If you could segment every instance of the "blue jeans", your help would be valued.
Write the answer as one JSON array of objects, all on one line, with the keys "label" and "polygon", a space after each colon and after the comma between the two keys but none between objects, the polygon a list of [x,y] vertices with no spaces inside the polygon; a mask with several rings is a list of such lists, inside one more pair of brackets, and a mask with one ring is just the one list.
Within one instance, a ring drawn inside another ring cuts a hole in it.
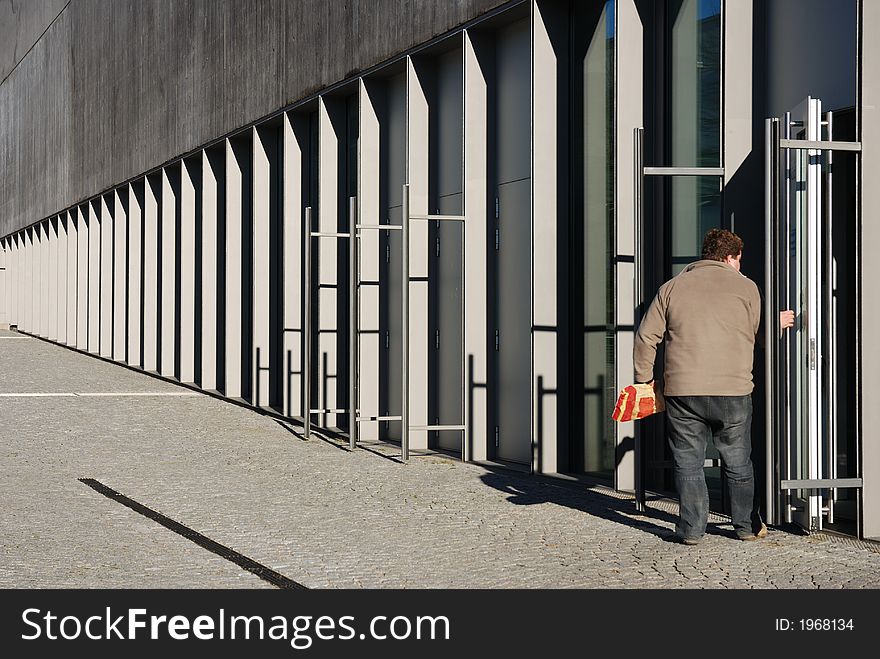
[{"label": "blue jeans", "polygon": [[[666,398],[668,438],[674,461],[675,480],[680,499],[680,514],[675,533],[683,538],[698,539],[704,535],[708,519],[709,499],[704,470],[704,463],[708,439],[711,435],[722,460],[722,464],[727,480],[732,520],[737,537],[750,534],[756,529],[753,523],[754,477],[751,456],[751,439],[752,403],[750,395],[740,396],[678,396]],[[760,528],[760,519],[754,523]]]}]

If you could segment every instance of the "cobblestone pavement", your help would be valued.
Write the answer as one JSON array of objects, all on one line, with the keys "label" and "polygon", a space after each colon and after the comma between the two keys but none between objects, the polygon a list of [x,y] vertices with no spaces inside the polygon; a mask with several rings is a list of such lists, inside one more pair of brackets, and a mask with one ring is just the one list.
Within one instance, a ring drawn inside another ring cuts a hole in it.
[{"label": "cobblestone pavement", "polygon": [[632,501],[605,489],[558,485],[516,473],[463,464],[435,456],[414,457],[407,466],[394,461],[395,448],[383,445],[350,453],[330,439],[303,441],[293,428],[247,409],[32,338],[0,339],[0,393],[162,393],[167,395],[113,396],[0,397],[0,587],[272,587],[268,583],[82,484],[77,478],[92,478],[309,587],[384,587],[845,588],[880,587],[880,553],[846,543],[772,530],[767,539],[749,544],[732,540],[730,525],[715,523],[703,544],[693,548],[669,542],[675,517],[657,504],[648,516],[634,515]]}]

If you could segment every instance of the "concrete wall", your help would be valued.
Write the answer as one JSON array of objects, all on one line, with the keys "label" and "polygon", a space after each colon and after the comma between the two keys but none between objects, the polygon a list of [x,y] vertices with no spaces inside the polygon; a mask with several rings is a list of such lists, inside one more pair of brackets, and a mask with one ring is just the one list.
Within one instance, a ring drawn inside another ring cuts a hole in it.
[{"label": "concrete wall", "polygon": [[[345,4],[320,0],[256,0],[250,3],[231,0],[71,0],[58,16],[59,2],[8,3],[0,1],[0,16],[5,42],[0,52],[0,71],[12,70],[0,86],[0,225],[2,236],[153,168],[297,100],[504,4],[503,0],[353,0]],[[47,30],[15,67],[28,40],[38,37],[42,29]]]},{"label": "concrete wall", "polygon": [[0,0],[0,82],[4,81],[40,38],[45,31],[64,9],[70,0]]}]

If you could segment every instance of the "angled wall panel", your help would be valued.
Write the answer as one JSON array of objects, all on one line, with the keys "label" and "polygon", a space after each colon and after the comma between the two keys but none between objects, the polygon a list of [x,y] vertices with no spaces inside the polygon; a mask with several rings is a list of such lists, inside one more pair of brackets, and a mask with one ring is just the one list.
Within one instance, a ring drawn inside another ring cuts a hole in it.
[{"label": "angled wall panel", "polygon": [[48,264],[47,273],[49,278],[48,285],[48,318],[47,337],[53,341],[58,341],[58,313],[59,301],[58,290],[59,254],[59,226],[60,221],[58,217],[53,217],[47,222],[48,236]]},{"label": "angled wall panel", "polygon": [[128,262],[127,266],[128,276],[128,313],[127,322],[128,332],[127,363],[132,366],[142,366],[142,331],[143,241],[143,235],[144,180],[141,179],[128,185]]},{"label": "angled wall panel", "polygon": [[[619,383],[631,383],[633,376],[632,351],[633,346],[634,298],[633,284],[634,278],[634,242],[633,219],[634,215],[633,130],[643,125],[643,28],[635,0],[617,0],[614,24],[616,73],[615,164],[617,173],[615,177],[616,253],[616,298],[615,321],[618,328],[615,336],[617,377]],[[634,486],[634,464],[632,450],[621,450],[624,446],[631,445],[635,432],[635,422],[617,423],[617,446],[619,450],[613,483],[617,490],[632,491]]]},{"label": "angled wall panel", "polygon": [[226,173],[225,190],[226,194],[225,241],[225,381],[224,395],[230,398],[242,398],[242,371],[241,367],[242,341],[241,325],[242,321],[242,256],[241,252],[242,234],[241,216],[242,212],[242,170],[230,140],[225,140],[226,153],[225,166]]},{"label": "angled wall panel", "polygon": [[[458,223],[442,222],[428,222],[428,420],[430,424],[461,425],[464,419],[465,365],[463,350],[462,226]],[[463,215],[463,55],[460,47],[462,36],[458,35],[444,44],[448,50],[412,56],[416,71],[428,101],[429,129],[428,174],[428,208],[430,212],[451,215]],[[459,453],[462,446],[462,432],[428,432],[428,447]]]},{"label": "angled wall panel", "polygon": [[67,212],[59,215],[57,219],[57,256],[56,281],[55,340],[62,344],[67,344],[67,291],[68,267],[67,263],[69,238],[67,224]]},{"label": "angled wall panel", "polygon": [[180,204],[180,299],[179,303],[180,309],[179,343],[180,349],[180,381],[187,383],[195,383],[196,319],[195,315],[196,255],[196,234],[197,186],[200,190],[201,166],[200,160],[188,160],[181,165]]},{"label": "angled wall panel", "polygon": [[[424,221],[411,221],[409,227],[410,280],[409,285],[409,425],[428,425],[428,305],[429,301],[428,280],[428,223]],[[407,177],[410,187],[410,214],[425,214],[429,213],[428,202],[429,107],[426,92],[416,71],[411,57],[407,58]],[[410,435],[410,449],[427,449],[427,431],[412,431]]]},{"label": "angled wall panel", "polygon": [[556,85],[564,66],[556,57],[557,45],[564,47],[558,36],[567,25],[568,10],[549,0],[532,0],[532,184],[531,207],[532,243],[532,333],[532,403],[533,471],[537,473],[554,473],[559,471],[558,434],[560,399],[559,351],[561,347],[560,311],[558,307],[560,296],[559,268],[564,259],[557,248],[559,231],[567,232],[564,200],[559,199],[559,190],[566,187],[560,183],[565,175],[565,163],[561,161],[561,145],[567,142],[566,126],[559,121],[560,107],[566,108],[565,91]]},{"label": "angled wall panel", "polygon": [[218,353],[218,293],[223,296],[226,292],[220,289],[218,277],[218,221],[225,222],[225,216],[221,215],[222,206],[218,190],[218,179],[225,177],[222,158],[216,158],[216,152],[203,151],[201,155],[202,163],[202,196],[201,297],[201,362],[200,385],[205,390],[213,391],[218,389],[217,373]]},{"label": "angled wall panel", "polygon": [[[359,337],[358,350],[359,372],[359,405],[361,416],[380,416],[379,378],[380,340],[379,332],[380,294],[380,245],[385,244],[386,236],[375,230],[362,230],[359,241]],[[380,211],[380,126],[377,106],[381,101],[372,97],[379,96],[372,81],[363,79],[359,83],[359,164],[358,193],[359,223],[373,225],[386,223]],[[365,422],[360,425],[359,434],[361,441],[376,441],[379,436],[379,422]]]},{"label": "angled wall panel", "polygon": [[77,293],[76,298],[77,302],[76,321],[76,348],[83,351],[88,351],[89,320],[88,315],[89,271],[89,246],[90,242],[89,233],[90,224],[88,204],[84,204],[75,209],[77,228]]},{"label": "angled wall panel", "polygon": [[303,211],[305,195],[303,188],[303,157],[308,148],[308,127],[307,118],[285,112],[282,125],[283,157],[282,168],[283,182],[282,213],[284,249],[283,260],[283,304],[284,312],[282,350],[283,368],[282,391],[283,414],[289,417],[302,416],[301,406],[302,396],[301,378],[302,370],[302,269]]},{"label": "angled wall panel", "polygon": [[101,268],[101,240],[103,229],[100,221],[101,217],[100,200],[96,199],[86,203],[89,224],[88,241],[88,351],[95,354],[99,353],[100,339],[100,290]]},{"label": "angled wall panel", "polygon": [[487,460],[487,453],[489,404],[486,387],[488,375],[487,337],[489,331],[487,309],[487,192],[488,163],[487,158],[488,120],[488,95],[487,79],[478,57],[478,51],[482,46],[479,36],[464,32],[464,175],[465,251],[465,358],[466,378],[465,414],[469,454],[473,460]]},{"label": "angled wall panel", "polygon": [[21,292],[21,296],[19,304],[20,319],[21,323],[20,329],[25,332],[30,332],[31,312],[34,296],[31,288],[31,229],[24,229],[19,235],[19,270],[18,285]]},{"label": "angled wall panel", "polygon": [[7,276],[6,280],[7,294],[7,310],[8,308],[7,322],[12,326],[18,326],[17,303],[16,286],[18,266],[18,255],[17,238],[16,234],[11,234],[6,238],[7,250]]},{"label": "angled wall panel", "polygon": [[[318,325],[317,341],[318,359],[312,370],[318,382],[318,395],[315,408],[334,409],[340,407],[338,393],[346,384],[338,381],[338,350],[341,336],[338,324],[339,295],[338,240],[330,238],[320,238],[312,242],[313,252],[316,257],[318,269],[316,314]],[[337,100],[320,97],[319,102],[318,122],[319,168],[318,182],[319,190],[318,219],[313,230],[324,232],[339,232],[339,208],[338,197],[339,175],[339,140],[341,136],[337,132],[337,124],[334,120],[338,111]],[[336,414],[319,415],[319,425],[323,427],[336,427],[339,422]]]},{"label": "angled wall panel", "polygon": [[102,357],[111,358],[113,353],[113,332],[114,252],[114,213],[115,205],[112,193],[100,196],[101,228],[100,255],[100,326],[99,353]]},{"label": "angled wall panel", "polygon": [[162,169],[161,178],[162,191],[161,196],[161,250],[159,274],[160,286],[160,323],[160,343],[159,374],[170,377],[175,377],[176,341],[177,285],[177,273],[178,207],[180,180],[180,166],[176,164]]},{"label": "angled wall panel", "polygon": [[156,372],[158,368],[158,304],[159,300],[158,285],[158,256],[159,206],[161,199],[161,179],[154,175],[146,178],[144,187],[143,226],[142,238],[143,244],[143,320],[142,330],[143,338],[143,367],[145,371]]},{"label": "angled wall panel", "polygon": [[531,245],[532,147],[531,33],[528,17],[498,28],[494,35],[494,109],[491,128],[493,145],[490,149],[494,175],[491,188],[495,195],[495,244],[492,279],[495,336],[494,367],[490,383],[495,411],[495,458],[531,468],[535,461],[532,426],[533,386],[532,374]]},{"label": "angled wall panel", "polygon": [[40,308],[40,318],[39,335],[45,338],[49,338],[50,316],[51,276],[53,266],[51,257],[52,247],[50,236],[52,232],[51,219],[39,223],[39,233],[40,237],[39,252]]},{"label": "angled wall panel", "polygon": [[41,232],[39,223],[30,228],[29,235],[28,261],[29,265],[29,287],[31,298],[28,305],[29,310],[28,325],[28,331],[33,334],[39,335],[40,331],[40,314],[42,306],[40,302],[40,234]]},{"label": "angled wall panel", "polygon": [[10,273],[10,250],[8,246],[8,238],[3,238],[0,242],[0,327],[5,327],[9,322],[9,296],[8,285]]},{"label": "angled wall panel", "polygon": [[277,147],[269,129],[260,129],[253,127],[252,132],[253,222],[253,322],[252,326],[253,338],[253,367],[250,376],[252,380],[253,404],[258,407],[268,407],[270,402],[270,258],[270,152]]},{"label": "angled wall panel", "polygon": [[127,334],[127,295],[128,289],[129,267],[127,256],[128,230],[128,185],[120,187],[112,193],[112,200],[114,205],[113,218],[114,231],[113,246],[113,334],[112,357],[115,361],[126,362]]},{"label": "angled wall panel", "polygon": [[78,298],[77,278],[78,274],[78,238],[77,209],[73,209],[66,214],[67,238],[67,268],[65,286],[66,284],[66,321],[67,325],[66,332],[66,344],[73,347],[77,346],[77,320]]},{"label": "angled wall panel", "polygon": [[38,315],[37,303],[38,299],[37,272],[35,268],[36,226],[25,230],[26,243],[25,252],[27,278],[25,284],[25,289],[27,292],[27,299],[25,303],[25,330],[30,333],[36,333],[35,319]]}]

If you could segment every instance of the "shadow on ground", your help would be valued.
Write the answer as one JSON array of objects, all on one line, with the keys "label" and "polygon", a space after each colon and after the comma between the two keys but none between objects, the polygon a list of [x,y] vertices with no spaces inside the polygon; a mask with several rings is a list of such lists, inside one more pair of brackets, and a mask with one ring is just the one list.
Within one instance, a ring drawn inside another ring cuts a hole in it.
[{"label": "shadow on ground", "polygon": [[[677,519],[676,515],[651,507],[643,514],[636,512],[634,501],[613,497],[586,488],[582,485],[556,484],[530,476],[523,476],[509,470],[486,467],[487,472],[480,477],[484,484],[509,495],[507,499],[512,504],[525,506],[550,503],[571,508],[586,514],[642,531],[669,542],[677,542],[674,531],[666,526],[659,525],[654,521],[661,521],[674,525]],[[709,521],[706,534],[735,538],[732,529],[721,528],[722,524]]]}]

